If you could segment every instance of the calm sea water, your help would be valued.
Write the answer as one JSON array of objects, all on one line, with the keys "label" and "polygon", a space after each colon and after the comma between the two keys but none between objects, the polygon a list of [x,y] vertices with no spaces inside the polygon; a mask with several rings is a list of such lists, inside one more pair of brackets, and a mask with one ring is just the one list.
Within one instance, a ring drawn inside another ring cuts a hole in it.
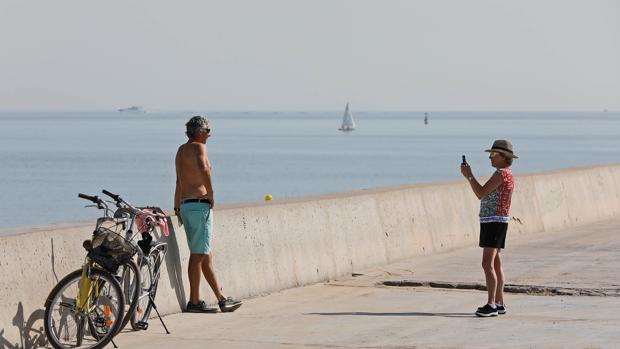
[{"label": "calm sea water", "polygon": [[[511,139],[520,158],[512,165],[515,174],[580,166],[620,162],[620,112],[431,112],[429,125],[423,125],[423,112],[354,112],[358,130],[348,133],[338,132],[342,112],[209,112],[212,134],[208,146],[213,168],[216,203],[260,202],[266,193],[277,199],[384,186],[460,179],[459,165],[462,153],[466,155],[477,176],[492,173],[485,150],[497,138]],[[97,217],[97,210],[82,208],[86,202],[77,198],[77,193],[97,194],[104,188],[119,193],[137,205],[157,205],[167,209],[172,208],[175,179],[174,156],[178,145],[186,141],[183,124],[195,113],[151,113],[135,114],[111,112],[0,112],[0,228],[6,228],[75,221]]]}]

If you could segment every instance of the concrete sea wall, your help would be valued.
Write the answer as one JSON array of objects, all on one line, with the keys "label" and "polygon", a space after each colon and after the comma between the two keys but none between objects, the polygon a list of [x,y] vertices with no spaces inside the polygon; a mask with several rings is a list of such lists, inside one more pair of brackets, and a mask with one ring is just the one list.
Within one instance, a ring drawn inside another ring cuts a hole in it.
[{"label": "concrete sea wall", "polygon": [[[479,224],[477,218],[479,203],[465,180],[457,182],[404,186],[249,205],[217,208],[215,212],[214,257],[218,278],[227,295],[243,298],[327,280],[418,255],[430,254],[477,244]],[[18,235],[0,237],[0,346],[10,344],[20,348],[33,348],[40,339],[43,322],[43,304],[48,293],[63,276],[81,266],[85,253],[80,244],[91,236],[93,221],[36,228]],[[611,218],[620,213],[620,165],[609,165],[518,176],[511,210],[512,220],[509,227],[508,248],[512,239]],[[189,255],[183,229],[171,221],[171,235],[165,239],[170,246],[157,297],[158,308],[162,314],[180,312],[188,299],[188,284],[186,270]],[[204,280],[201,291],[211,304],[215,300]]]}]

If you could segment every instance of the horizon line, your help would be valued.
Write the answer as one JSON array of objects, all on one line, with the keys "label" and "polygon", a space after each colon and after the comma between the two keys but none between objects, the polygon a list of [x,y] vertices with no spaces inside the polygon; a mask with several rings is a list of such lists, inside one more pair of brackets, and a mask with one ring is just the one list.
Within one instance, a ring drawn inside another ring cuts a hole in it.
[{"label": "horizon line", "polygon": [[[369,109],[352,109],[357,113],[362,112],[418,112],[422,113],[427,112],[505,112],[598,112],[602,113],[607,112],[620,112],[620,109],[616,110],[612,109],[377,109],[373,108]],[[296,113],[315,112],[339,112],[343,110],[339,109],[233,109],[221,108],[209,110],[208,108],[191,108],[187,109],[161,108],[148,109],[144,108],[144,113],[171,113],[175,112],[192,113],[196,113],[249,112],[275,112],[279,113],[292,112]],[[47,109],[41,108],[16,108],[14,109],[0,109],[0,112],[119,112],[117,108],[94,108],[90,109],[82,108],[67,109],[61,108],[51,108]],[[133,114],[129,111],[128,114]]]}]

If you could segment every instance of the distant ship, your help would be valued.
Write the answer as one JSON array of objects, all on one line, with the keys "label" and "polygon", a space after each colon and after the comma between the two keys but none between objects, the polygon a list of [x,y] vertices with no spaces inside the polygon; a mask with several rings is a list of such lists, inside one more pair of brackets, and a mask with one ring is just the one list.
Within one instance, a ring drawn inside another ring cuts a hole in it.
[{"label": "distant ship", "polygon": [[118,109],[118,112],[128,112],[139,113],[143,113],[146,111],[140,106],[130,106],[132,107]]},{"label": "distant ship", "polygon": [[343,117],[341,127],[338,129],[341,131],[351,131],[355,130],[355,123],[352,115],[349,108],[349,103],[347,102]]},{"label": "distant ship", "polygon": [[428,123],[428,114],[426,111],[424,114],[424,124],[427,125]]}]

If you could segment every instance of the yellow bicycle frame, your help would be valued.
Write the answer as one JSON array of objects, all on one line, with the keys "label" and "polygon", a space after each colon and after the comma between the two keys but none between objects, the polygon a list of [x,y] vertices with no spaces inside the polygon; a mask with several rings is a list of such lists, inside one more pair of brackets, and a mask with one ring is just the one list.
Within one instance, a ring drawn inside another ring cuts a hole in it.
[{"label": "yellow bicycle frame", "polygon": [[[76,300],[76,305],[75,312],[90,311],[90,303],[91,297],[93,290],[93,282],[90,277],[89,273],[91,265],[87,260],[82,269],[82,274],[79,283],[79,291]],[[99,294],[99,282],[95,282],[95,294]]]}]

